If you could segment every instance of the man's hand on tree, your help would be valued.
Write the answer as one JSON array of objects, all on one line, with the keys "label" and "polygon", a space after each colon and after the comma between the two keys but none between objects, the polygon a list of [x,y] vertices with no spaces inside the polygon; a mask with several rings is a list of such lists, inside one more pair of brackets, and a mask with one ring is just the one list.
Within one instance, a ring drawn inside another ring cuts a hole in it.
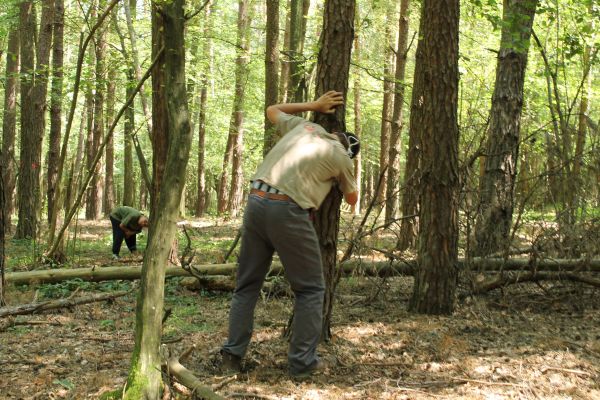
[{"label": "man's hand on tree", "polygon": [[335,107],[344,104],[343,93],[335,91],[328,91],[320,97],[315,101],[315,111],[327,114],[331,114],[335,112]]}]

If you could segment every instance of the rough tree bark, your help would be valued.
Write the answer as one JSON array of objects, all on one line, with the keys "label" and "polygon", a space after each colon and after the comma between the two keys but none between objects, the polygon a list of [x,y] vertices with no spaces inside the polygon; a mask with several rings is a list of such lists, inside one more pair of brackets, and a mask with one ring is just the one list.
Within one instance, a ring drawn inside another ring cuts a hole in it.
[{"label": "rough tree bark", "polygon": [[[395,64],[395,54],[394,49],[396,43],[393,32],[390,13],[386,14],[385,33],[385,38],[386,42],[384,64],[383,79],[383,98],[381,124],[380,143],[379,166],[379,171],[387,171],[389,160],[389,146],[391,130],[392,115],[394,94],[393,67]],[[387,174],[385,174],[382,180],[376,195],[377,202],[381,204],[385,204],[385,197],[387,190]]]},{"label": "rough tree bark", "polygon": [[408,11],[410,4],[410,0],[402,0],[400,4],[400,11],[398,37],[398,45],[396,53],[395,81],[392,120],[389,147],[389,157],[387,175],[385,218],[386,223],[391,223],[397,216],[399,206],[400,190],[399,185],[400,167],[401,135],[403,127],[403,112],[405,89],[405,76],[407,56],[408,36],[409,20]]},{"label": "rough tree bark", "polygon": [[198,119],[198,145],[197,154],[198,158],[197,169],[197,194],[195,208],[195,216],[202,216],[207,209],[208,199],[206,180],[205,153],[206,121],[207,117],[209,78],[211,74],[212,68],[212,41],[210,37],[213,31],[213,27],[211,15],[212,11],[212,4],[205,5],[204,32],[205,39],[203,44],[202,55],[205,61],[203,65],[200,80],[200,93]]},{"label": "rough tree bark", "polygon": [[458,231],[458,141],[459,135],[457,121],[458,76],[458,54],[459,0],[424,0],[422,4],[419,39],[416,57],[412,111],[417,114],[411,123],[415,122],[421,138],[422,150],[421,178],[419,200],[421,209],[418,254],[418,270],[416,274],[413,293],[409,306],[411,310],[421,313],[435,314],[450,313],[454,310],[457,273]]},{"label": "rough tree bark", "polygon": [[[266,0],[266,12],[267,16],[266,25],[266,42],[265,65],[265,108],[278,102],[279,76],[279,0]],[[278,140],[277,131],[265,114],[265,120],[264,125],[265,129],[263,151],[263,156],[268,153]]]},{"label": "rough tree bark", "polygon": [[[323,27],[320,42],[320,48],[318,57],[317,78],[315,94],[317,97],[330,90],[335,90],[341,92],[346,96],[348,92],[349,69],[354,38],[354,28],[355,0],[327,0],[324,7]],[[334,295],[339,276],[336,272],[337,248],[340,208],[342,197],[340,190],[335,186],[328,195],[315,216],[314,223],[319,240],[324,272],[326,283],[326,290],[324,303],[322,340],[329,340],[331,336],[330,329]],[[314,121],[322,126],[329,132],[337,131],[346,132],[345,119],[346,105],[340,105],[333,114],[314,114]]]},{"label": "rough tree bark", "polygon": [[170,2],[153,4],[153,12],[162,16],[160,21],[154,20],[160,27],[155,25],[153,31],[163,39],[152,38],[165,46],[164,66],[162,70],[164,79],[162,89],[164,93],[160,98],[166,103],[160,105],[166,121],[154,121],[167,128],[169,133],[167,147],[168,151],[158,198],[153,201],[156,205],[149,234],[148,246],[145,254],[136,315],[135,349],[133,353],[127,386],[123,398],[156,400],[160,399],[161,377],[159,350],[161,336],[164,299],[164,287],[165,271],[172,242],[176,233],[176,224],[192,139],[188,110],[185,71],[184,28],[185,23],[184,8],[184,0],[174,0]]},{"label": "rough tree bark", "polygon": [[[357,71],[354,81],[354,134],[360,139],[362,135],[362,121],[361,98],[361,78],[360,71]],[[358,197],[357,202],[351,209],[353,214],[359,215],[361,211],[362,193],[361,189],[362,169],[362,152],[359,152],[353,160],[354,166],[356,187],[358,188]],[[355,35],[354,46],[354,57],[356,64],[361,65],[361,49],[362,45],[361,40],[361,32],[357,31]],[[355,20],[357,27],[360,23],[358,11],[355,9]]]},{"label": "rough tree bark", "polygon": [[[108,216],[116,204],[114,181],[114,161],[115,157],[114,140],[113,136],[111,135],[106,145],[105,158],[104,196],[103,199],[103,212],[105,216]],[[116,81],[117,71],[111,63],[107,73],[106,91],[107,95],[106,102],[106,121],[109,123],[104,127],[108,130],[108,125],[113,120],[115,113],[115,109]]]},{"label": "rough tree bark", "polygon": [[64,52],[63,48],[64,36],[64,0],[55,0],[54,7],[54,24],[52,44],[52,78],[50,108],[50,130],[49,134],[47,162],[48,167],[47,176],[47,197],[48,219],[49,225],[53,220],[52,212],[59,207],[54,207],[54,202],[61,200],[56,198],[57,188],[58,167],[60,154],[60,144],[62,124],[62,102],[63,80],[63,64]]},{"label": "rough tree bark", "polygon": [[18,221],[15,238],[35,238],[37,234],[41,207],[41,194],[40,179],[42,144],[45,126],[46,97],[52,32],[54,0],[43,0],[39,36],[36,27],[36,13],[33,1],[23,1],[20,6],[20,13],[21,29],[20,33],[21,55],[21,140],[19,177],[17,191],[19,203]]},{"label": "rough tree bark", "polygon": [[7,61],[6,61],[3,116],[2,135],[2,153],[0,163],[2,167],[2,173],[1,177],[5,195],[4,209],[5,223],[4,227],[6,233],[10,232],[11,228],[10,220],[13,210],[14,191],[16,181],[15,160],[16,116],[17,97],[19,80],[18,75],[19,71],[20,47],[19,45],[20,41],[19,30],[15,27],[9,33],[8,40]]},{"label": "rough tree bark", "polygon": [[[105,118],[104,113],[106,86],[106,61],[105,61],[107,45],[106,40],[106,27],[100,27],[96,32],[95,45],[94,49],[95,53],[95,82],[94,97],[93,120],[92,139],[91,150],[94,155],[99,151],[101,141],[104,135],[104,130]],[[102,214],[102,203],[104,188],[104,181],[102,178],[102,166],[99,162],[94,168],[94,172],[91,183],[88,189],[88,194],[86,204],[86,219],[95,220],[99,219]],[[97,7],[99,11],[105,8],[106,0],[99,0]]]},{"label": "rough tree bark", "polygon": [[476,243],[474,247],[474,255],[483,255],[497,252],[508,247],[514,206],[514,192],[519,154],[521,112],[523,105],[523,90],[531,30],[538,0],[505,0],[504,4],[501,42],[497,60],[496,81],[492,98],[488,136],[485,152],[485,168],[480,180],[480,208],[475,229]]},{"label": "rough tree bark", "polygon": [[[231,182],[227,204],[227,210],[232,218],[237,216],[241,206],[243,190],[243,176],[242,165],[244,122],[244,110],[246,94],[246,85],[248,80],[250,51],[249,45],[250,39],[250,27],[251,13],[250,2],[247,0],[239,0],[238,26],[237,45],[238,52],[236,60],[235,79],[235,89],[232,114],[231,115],[229,137],[228,141],[231,140]],[[230,158],[227,153],[224,158]]]}]

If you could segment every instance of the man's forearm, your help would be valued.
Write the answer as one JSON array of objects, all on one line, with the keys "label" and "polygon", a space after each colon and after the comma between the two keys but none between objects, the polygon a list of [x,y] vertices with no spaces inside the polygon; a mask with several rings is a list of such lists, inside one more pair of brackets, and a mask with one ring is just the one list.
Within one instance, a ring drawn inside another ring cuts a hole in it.
[{"label": "man's forearm", "polygon": [[266,111],[268,119],[273,123],[276,123],[280,113],[293,114],[308,111],[314,111],[324,113],[333,113],[336,107],[343,104],[343,97],[341,92],[331,91],[327,92],[314,101],[299,103],[291,103],[277,104],[269,106]]}]

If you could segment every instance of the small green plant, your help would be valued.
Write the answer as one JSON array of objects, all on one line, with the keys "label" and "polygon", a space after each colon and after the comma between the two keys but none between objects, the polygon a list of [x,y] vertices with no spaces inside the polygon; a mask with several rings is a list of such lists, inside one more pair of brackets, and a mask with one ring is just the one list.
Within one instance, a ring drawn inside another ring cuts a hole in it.
[{"label": "small green plant", "polygon": [[101,329],[106,330],[112,331],[115,330],[116,326],[115,325],[115,321],[111,319],[108,319],[100,321],[100,325]]},{"label": "small green plant", "polygon": [[50,299],[61,298],[69,296],[74,290],[91,290],[93,285],[89,282],[84,281],[80,279],[71,279],[59,283],[51,284],[42,284],[39,289],[39,293],[44,298]]}]

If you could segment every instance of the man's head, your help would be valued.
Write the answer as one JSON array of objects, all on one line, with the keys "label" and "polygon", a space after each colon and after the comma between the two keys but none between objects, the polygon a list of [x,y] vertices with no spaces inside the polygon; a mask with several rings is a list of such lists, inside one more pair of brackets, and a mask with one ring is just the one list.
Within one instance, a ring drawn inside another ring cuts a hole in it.
[{"label": "man's head", "polygon": [[148,227],[149,223],[149,219],[144,215],[141,215],[138,220],[138,225],[139,223],[140,227]]},{"label": "man's head", "polygon": [[359,153],[360,149],[360,141],[357,136],[350,132],[333,132],[338,138],[341,143],[347,151],[349,157],[352,159]]}]

